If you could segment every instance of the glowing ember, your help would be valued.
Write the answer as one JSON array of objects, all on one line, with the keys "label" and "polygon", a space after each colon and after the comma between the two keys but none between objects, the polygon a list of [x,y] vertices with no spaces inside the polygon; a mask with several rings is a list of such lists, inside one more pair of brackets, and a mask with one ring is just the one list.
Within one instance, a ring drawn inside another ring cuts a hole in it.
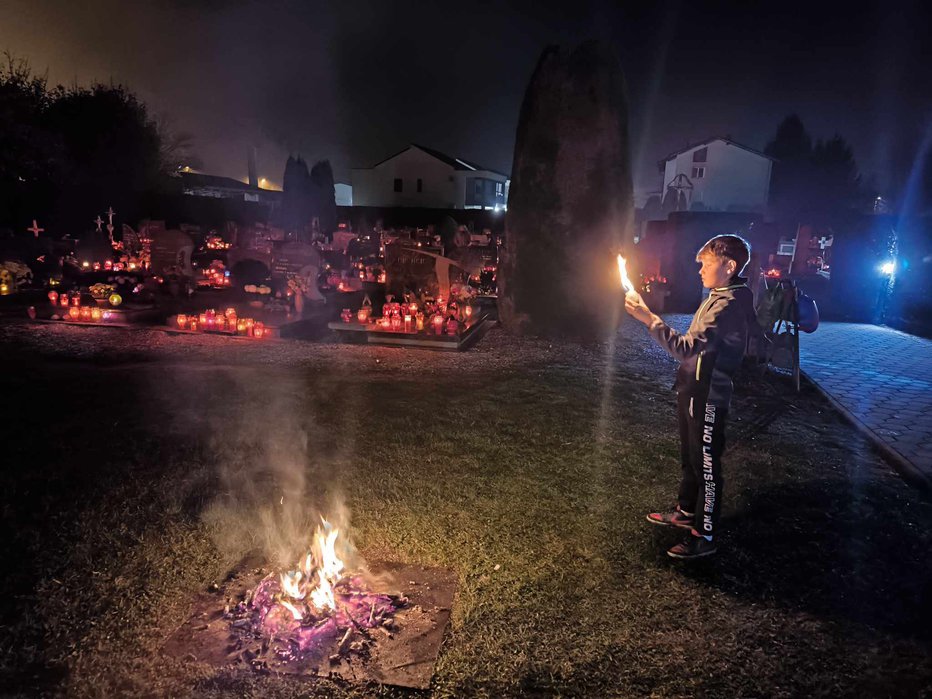
[{"label": "glowing ember", "polygon": [[299,661],[306,653],[315,652],[340,637],[340,652],[352,650],[349,641],[357,632],[360,639],[370,639],[367,629],[391,626],[395,608],[407,604],[407,598],[397,595],[380,594],[368,591],[365,582],[360,575],[347,574],[345,563],[338,553],[340,532],[322,517],[322,523],[315,531],[310,551],[303,555],[292,570],[267,575],[243,600],[224,613],[232,632],[249,638],[270,639],[269,654],[279,662]]},{"label": "glowing ember", "polygon": [[626,259],[619,254],[617,257],[617,261],[622,287],[627,292],[632,291],[634,287],[627,275],[626,268]]}]

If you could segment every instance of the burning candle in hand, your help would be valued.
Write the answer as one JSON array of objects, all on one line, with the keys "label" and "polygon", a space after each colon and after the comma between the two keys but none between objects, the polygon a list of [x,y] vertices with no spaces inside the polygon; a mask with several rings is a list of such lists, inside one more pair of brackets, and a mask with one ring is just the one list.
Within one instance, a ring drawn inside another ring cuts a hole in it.
[{"label": "burning candle in hand", "polygon": [[626,259],[619,254],[617,257],[617,262],[620,276],[621,284],[625,292],[629,292],[634,290],[633,285],[628,277],[626,270]]}]

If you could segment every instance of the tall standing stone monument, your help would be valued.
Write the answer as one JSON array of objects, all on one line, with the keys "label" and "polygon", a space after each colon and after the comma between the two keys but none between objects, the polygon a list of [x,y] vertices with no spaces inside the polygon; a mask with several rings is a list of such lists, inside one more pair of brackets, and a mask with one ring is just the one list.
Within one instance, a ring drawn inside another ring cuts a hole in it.
[{"label": "tall standing stone monument", "polygon": [[526,92],[519,117],[506,224],[506,242],[499,268],[499,313],[505,327],[515,332],[564,337],[585,341],[604,339],[615,332],[623,303],[615,256],[624,246],[631,247],[633,203],[625,80],[617,58],[608,45],[590,40],[571,50],[551,46],[544,50]]}]

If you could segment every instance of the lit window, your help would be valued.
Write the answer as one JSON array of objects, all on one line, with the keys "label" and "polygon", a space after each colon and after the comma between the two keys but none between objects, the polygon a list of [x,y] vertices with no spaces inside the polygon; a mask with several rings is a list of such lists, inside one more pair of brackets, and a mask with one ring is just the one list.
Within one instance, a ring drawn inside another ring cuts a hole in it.
[{"label": "lit window", "polygon": [[400,178],[395,178],[394,181],[394,191],[397,192],[403,192],[403,180]]},{"label": "lit window", "polygon": [[692,178],[695,179],[704,178],[706,169],[705,167],[692,167]]},{"label": "lit window", "polygon": [[495,189],[495,194],[500,197],[503,196],[504,192],[504,187],[503,183],[499,182],[496,182]]}]

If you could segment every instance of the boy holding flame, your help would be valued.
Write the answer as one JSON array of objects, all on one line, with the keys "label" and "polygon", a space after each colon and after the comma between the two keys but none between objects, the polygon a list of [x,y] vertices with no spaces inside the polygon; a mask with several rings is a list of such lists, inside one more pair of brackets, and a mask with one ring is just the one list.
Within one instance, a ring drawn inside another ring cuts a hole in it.
[{"label": "boy holding flame", "polygon": [[695,314],[687,331],[681,334],[670,328],[661,318],[650,311],[639,294],[628,283],[625,301],[626,312],[646,325],[651,336],[672,356],[679,361],[675,385],[681,446],[682,475],[676,508],[672,512],[650,513],[646,519],[654,525],[683,528],[689,532],[683,541],[666,552],[673,558],[690,559],[712,555],[717,549],[715,538],[720,511],[723,485],[721,459],[725,444],[724,428],[733,386],[732,379],[744,356],[749,332],[759,334],[751,291],[740,276],[750,257],[749,244],[737,235],[721,235],[710,239],[698,252],[695,260],[701,264],[699,272],[703,286],[711,291]]}]

